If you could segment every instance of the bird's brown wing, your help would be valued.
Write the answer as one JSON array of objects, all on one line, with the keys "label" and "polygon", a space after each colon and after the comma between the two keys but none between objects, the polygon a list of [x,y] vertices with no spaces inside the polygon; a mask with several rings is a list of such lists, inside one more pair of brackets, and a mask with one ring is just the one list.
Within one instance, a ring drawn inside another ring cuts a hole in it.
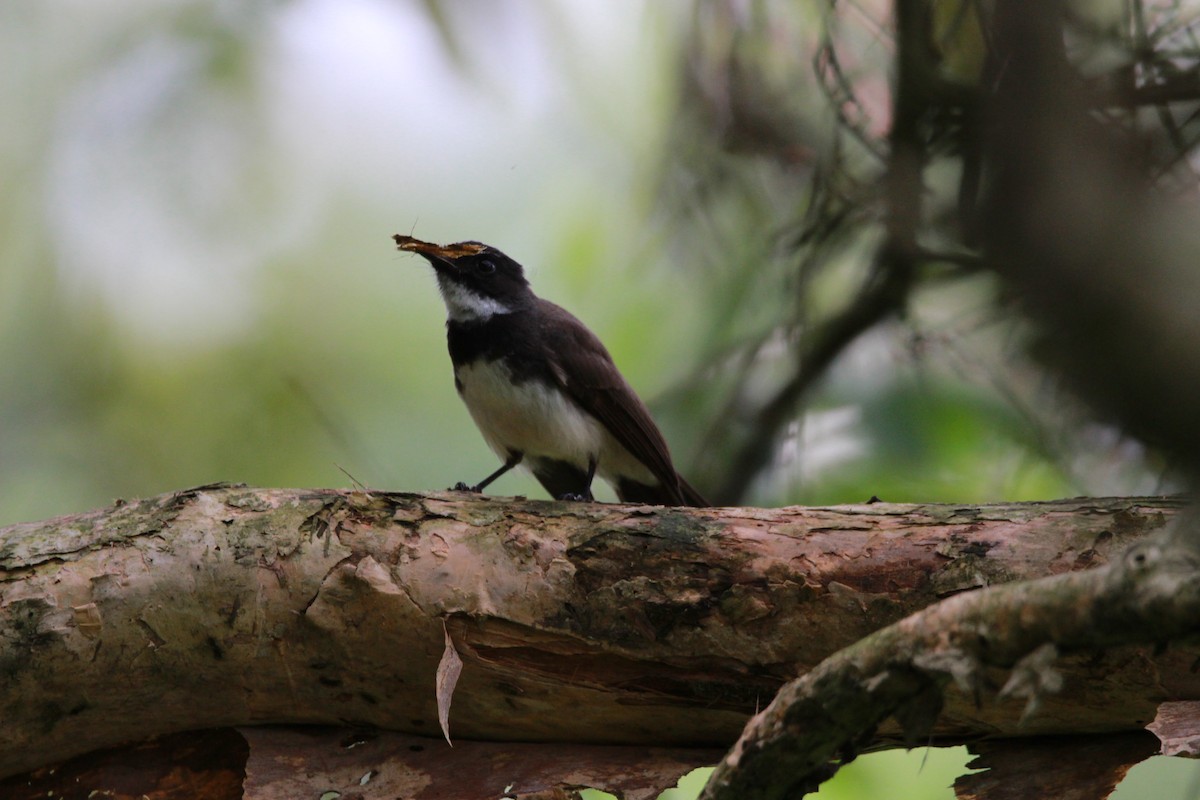
[{"label": "bird's brown wing", "polygon": [[[683,504],[684,499],[680,490],[680,479],[672,463],[667,444],[645,405],[616,369],[608,352],[600,340],[566,310],[548,301],[539,299],[539,313],[543,340],[551,350],[549,354],[556,378],[566,393],[581,407],[600,421],[620,444],[649,469],[677,504]],[[556,353],[571,353],[571,369],[565,369]]]}]

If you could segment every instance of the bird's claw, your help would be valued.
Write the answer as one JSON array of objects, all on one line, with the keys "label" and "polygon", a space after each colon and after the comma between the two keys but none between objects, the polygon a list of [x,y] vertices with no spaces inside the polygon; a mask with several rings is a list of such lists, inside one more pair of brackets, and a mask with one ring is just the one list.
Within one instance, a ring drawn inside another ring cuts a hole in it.
[{"label": "bird's claw", "polygon": [[455,484],[449,491],[479,493],[481,489],[477,486],[472,486],[460,481]]},{"label": "bird's claw", "polygon": [[590,492],[584,494],[569,492],[558,497],[558,500],[569,502],[593,502],[594,499]]}]

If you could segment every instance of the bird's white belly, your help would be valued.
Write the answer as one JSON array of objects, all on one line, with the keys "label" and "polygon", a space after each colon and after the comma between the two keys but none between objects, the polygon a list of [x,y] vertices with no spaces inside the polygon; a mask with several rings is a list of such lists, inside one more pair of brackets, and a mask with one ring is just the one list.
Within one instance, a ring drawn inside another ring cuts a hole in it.
[{"label": "bird's white belly", "polygon": [[583,410],[562,391],[536,380],[514,384],[509,371],[501,361],[478,360],[455,369],[462,399],[489,447],[503,460],[518,451],[530,458],[544,457],[568,462],[586,471],[590,462],[597,462],[597,474],[610,484],[621,478],[630,478],[649,485],[657,484],[657,479],[610,434],[598,420]]},{"label": "bird's white belly", "polygon": [[461,387],[460,394],[472,417],[491,449],[502,459],[507,459],[510,452],[518,451],[532,457],[541,456],[567,461],[586,469],[589,461],[599,459],[607,433],[599,422],[582,410],[561,391],[533,379],[514,385],[510,373],[501,361],[478,361],[456,368],[455,375]]}]

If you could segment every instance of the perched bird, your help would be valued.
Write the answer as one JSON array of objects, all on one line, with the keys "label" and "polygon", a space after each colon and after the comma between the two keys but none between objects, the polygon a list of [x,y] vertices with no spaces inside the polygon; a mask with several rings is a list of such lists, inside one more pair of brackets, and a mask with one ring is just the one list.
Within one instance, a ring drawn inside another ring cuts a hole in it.
[{"label": "perched bird", "polygon": [[480,491],[518,464],[527,467],[553,498],[561,500],[592,500],[591,484],[597,475],[610,484],[623,502],[686,506],[707,506],[705,499],[676,472],[666,443],[645,406],[618,371],[604,345],[584,324],[559,306],[535,296],[519,264],[495,248],[472,241],[441,246],[402,235],[393,236],[400,250],[421,254],[432,264],[447,311],[448,344],[457,390],[486,441],[504,465],[476,485],[457,484],[455,490]]}]

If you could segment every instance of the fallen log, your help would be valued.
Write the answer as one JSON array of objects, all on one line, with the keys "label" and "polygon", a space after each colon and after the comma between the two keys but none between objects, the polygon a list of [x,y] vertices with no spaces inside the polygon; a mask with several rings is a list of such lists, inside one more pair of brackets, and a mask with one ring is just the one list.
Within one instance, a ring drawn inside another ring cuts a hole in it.
[{"label": "fallen log", "polygon": [[[978,587],[1089,568],[1165,525],[1183,502],[1165,498],[1085,499],[987,506],[874,504],[833,508],[693,509],[558,503],[454,494],[401,494],[211,486],[125,503],[84,514],[0,529],[0,777],[99,749],[171,732],[272,723],[368,726],[427,736],[440,735],[435,679],[448,639],[464,666],[448,703],[450,736],[463,739],[727,747],[782,684],[866,635],[950,595]],[[952,689],[932,735],[941,742],[975,737],[1132,730],[1150,722],[1161,699],[1196,699],[1200,678],[1191,670],[1198,648],[1130,648],[1063,658],[1064,691],[1046,699],[1038,715],[1020,726],[1022,702],[981,705]],[[880,742],[900,732],[883,727]]]}]

